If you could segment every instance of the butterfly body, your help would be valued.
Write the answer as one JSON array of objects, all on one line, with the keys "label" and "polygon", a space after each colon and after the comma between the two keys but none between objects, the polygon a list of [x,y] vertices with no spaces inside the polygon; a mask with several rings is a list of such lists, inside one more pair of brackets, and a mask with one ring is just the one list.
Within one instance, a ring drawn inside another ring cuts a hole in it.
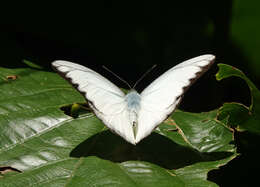
[{"label": "butterfly body", "polygon": [[140,94],[135,90],[131,90],[125,97],[127,105],[127,109],[129,112],[129,120],[131,123],[133,127],[134,137],[136,134],[136,133],[138,122],[138,116],[140,108],[140,104],[141,98]]},{"label": "butterfly body", "polygon": [[148,135],[175,110],[180,102],[183,95],[187,89],[196,80],[213,64],[215,57],[212,55],[202,55],[183,62],[173,67],[156,79],[146,88],[139,94],[136,90],[131,90],[126,96],[120,89],[107,79],[93,70],[78,64],[66,61],[59,60],[52,63],[53,67],[61,76],[70,81],[71,84],[76,85],[77,90],[83,95],[98,118],[102,120],[105,125],[114,132],[119,135],[127,141],[135,145]]}]

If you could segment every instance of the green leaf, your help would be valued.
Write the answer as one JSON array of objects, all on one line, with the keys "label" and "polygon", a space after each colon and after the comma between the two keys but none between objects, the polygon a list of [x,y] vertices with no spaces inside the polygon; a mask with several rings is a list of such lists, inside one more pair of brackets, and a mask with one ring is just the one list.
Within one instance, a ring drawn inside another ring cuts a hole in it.
[{"label": "green leaf", "polygon": [[[75,103],[85,103],[84,98],[64,80],[56,74],[32,69],[10,69],[0,68],[0,159],[0,186],[105,186],[206,186],[217,186],[213,182],[207,181],[207,172],[227,163],[236,156],[236,148],[231,143],[233,139],[233,133],[223,122],[216,119],[217,111],[196,114],[179,111],[176,112],[149,136],[136,146],[130,144],[111,132],[91,112],[80,113],[78,118],[73,118],[65,114],[61,108],[71,106]],[[11,75],[17,75],[16,79],[5,79]]]},{"label": "green leaf", "polygon": [[173,115],[173,117],[183,138],[189,146],[198,151],[207,153],[212,152],[216,152],[227,151],[234,152],[234,145],[229,144],[233,139],[232,135],[231,130],[222,123],[216,119],[217,114],[217,110],[209,112],[204,113],[200,113],[176,112]]},{"label": "green leaf", "polygon": [[[106,186],[104,185],[111,186],[155,186],[184,186],[182,180],[178,178],[175,174],[170,171],[150,163],[138,161],[129,161],[118,164],[112,162],[99,159],[96,157],[89,157],[82,160],[81,164],[78,166],[77,170],[74,175],[74,177],[70,180],[68,184],[72,186]],[[97,172],[96,168],[100,168],[100,172]],[[84,180],[89,177],[92,180]]]},{"label": "green leaf", "polygon": [[42,67],[32,62],[27,60],[23,60],[23,64],[24,63],[30,67],[32,68],[39,69],[44,69]]},{"label": "green leaf", "polygon": [[247,84],[250,90],[251,96],[251,103],[250,107],[247,107],[239,103],[227,103],[222,106],[219,110],[219,114],[218,119],[220,120],[227,119],[226,124],[232,127],[237,127],[238,130],[247,130],[253,133],[255,133],[260,134],[260,92],[252,82],[246,76],[242,71],[229,65],[223,64],[218,64],[219,68],[219,70],[217,74],[216,75],[216,79],[220,81],[222,79],[234,76],[243,79]]},{"label": "green leaf", "polygon": [[219,112],[218,119],[222,121],[227,125],[233,128],[237,128],[237,130],[242,131],[246,130],[247,129],[243,129],[243,124],[244,124],[248,121],[250,117],[249,112],[249,108],[239,103],[224,103],[222,107],[219,110]]}]

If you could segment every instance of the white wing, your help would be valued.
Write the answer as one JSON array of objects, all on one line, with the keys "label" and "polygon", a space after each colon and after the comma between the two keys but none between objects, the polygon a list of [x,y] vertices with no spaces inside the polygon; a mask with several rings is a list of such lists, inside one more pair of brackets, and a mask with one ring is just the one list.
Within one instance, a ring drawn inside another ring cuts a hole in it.
[{"label": "white wing", "polygon": [[77,86],[78,91],[84,95],[88,102],[90,106],[98,117],[102,120],[107,127],[118,134],[131,143],[135,145],[135,140],[131,122],[129,120],[129,112],[127,109],[127,104],[125,100],[125,94],[116,86],[108,80],[96,72],[86,67],[73,63],[66,61],[62,61],[55,61],[51,64],[57,72],[63,77],[71,82],[72,84]]},{"label": "white wing", "polygon": [[177,65],[166,72],[154,81],[146,88],[145,88],[141,94],[141,98],[140,111],[138,117],[138,122],[136,140],[136,144],[142,139],[147,136],[163,121],[174,111],[181,100],[182,96],[188,87],[207,70],[214,61],[215,57],[212,55],[203,55],[183,62]]}]

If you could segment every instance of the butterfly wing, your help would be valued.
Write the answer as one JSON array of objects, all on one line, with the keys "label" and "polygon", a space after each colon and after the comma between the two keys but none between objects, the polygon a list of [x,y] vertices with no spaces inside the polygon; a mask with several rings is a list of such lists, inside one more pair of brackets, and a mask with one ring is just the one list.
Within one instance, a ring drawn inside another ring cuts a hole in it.
[{"label": "butterfly wing", "polygon": [[138,116],[138,122],[136,140],[136,144],[142,139],[147,136],[163,121],[174,111],[181,100],[182,96],[189,86],[197,79],[206,71],[207,71],[211,64],[213,64],[215,57],[212,55],[203,55],[183,62],[175,66],[163,74],[158,78],[152,82],[149,86],[142,91],[141,96],[140,110]]},{"label": "butterfly wing", "polygon": [[130,123],[129,118],[129,112],[127,109],[127,104],[125,100],[125,94],[116,86],[108,80],[96,72],[88,68],[81,65],[66,61],[55,61],[51,64],[57,72],[75,86],[78,91],[86,98],[90,106],[93,110],[98,118],[102,120],[106,126],[129,142],[135,144],[131,121]]}]

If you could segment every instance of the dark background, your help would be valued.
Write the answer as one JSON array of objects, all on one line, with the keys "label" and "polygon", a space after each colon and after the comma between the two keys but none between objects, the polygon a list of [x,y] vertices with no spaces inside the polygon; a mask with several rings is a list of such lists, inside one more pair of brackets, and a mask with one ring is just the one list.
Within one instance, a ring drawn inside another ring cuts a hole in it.
[{"label": "dark background", "polygon": [[[260,59],[259,49],[260,45],[260,28],[259,23],[260,13],[257,13],[258,1],[242,2],[227,0],[206,1],[202,0],[192,1],[143,1],[97,1],[80,4],[76,2],[69,4],[65,2],[46,4],[42,4],[38,1],[34,4],[15,3],[10,5],[1,7],[0,56],[0,66],[10,68],[27,67],[21,62],[25,59],[41,66],[46,70],[51,71],[50,63],[58,59],[67,60],[85,65],[99,72],[121,87],[126,87],[123,83],[101,67],[104,65],[132,85],[138,80],[142,74],[155,64],[158,66],[136,87],[139,92],[163,72],[184,60],[207,53],[217,55],[216,63],[230,64],[244,71],[249,78],[258,86],[260,82],[260,71],[258,63]],[[216,64],[194,84],[186,94],[180,108],[187,111],[198,112],[206,111],[218,108],[225,102],[237,101],[250,106],[250,95],[246,84],[238,78],[228,79],[218,83],[214,76],[218,69]],[[223,186],[248,184],[252,179],[253,173],[252,169],[258,168],[257,158],[254,152],[257,145],[245,148],[238,141],[239,151],[245,151],[242,155],[220,170],[210,173],[210,179]],[[247,140],[254,142],[256,137],[250,134],[245,136],[253,139]]]}]

